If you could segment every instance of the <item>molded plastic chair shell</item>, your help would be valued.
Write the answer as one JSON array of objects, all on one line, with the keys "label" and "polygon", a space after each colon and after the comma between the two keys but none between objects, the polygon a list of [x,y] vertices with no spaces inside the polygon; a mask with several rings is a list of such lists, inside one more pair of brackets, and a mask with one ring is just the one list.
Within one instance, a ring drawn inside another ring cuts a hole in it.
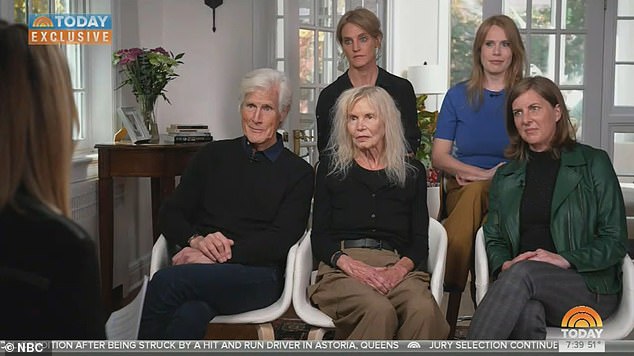
[{"label": "molded plastic chair shell", "polygon": [[[310,231],[303,239],[300,244],[297,253],[295,268],[293,295],[293,306],[298,317],[307,324],[313,326],[309,332],[308,337],[309,340],[318,340],[322,339],[327,328],[334,328],[335,326],[331,318],[310,303],[307,293],[307,287],[315,282],[317,271],[313,269],[313,259],[311,246]],[[429,228],[429,251],[427,268],[431,275],[430,290],[438,305],[441,305],[443,294],[443,286],[447,248],[447,237],[445,229],[439,222],[430,217]]]},{"label": "molded plastic chair shell", "polygon": [[[274,330],[271,322],[282,316],[288,309],[291,303],[292,298],[293,280],[298,242],[290,248],[287,257],[285,275],[284,288],[282,294],[278,300],[268,307],[232,315],[219,315],[212,319],[209,323],[242,324],[256,324],[258,336],[260,340],[274,340]],[[159,269],[170,265],[170,259],[167,248],[167,242],[162,234],[153,246],[150,267],[150,277],[152,277]]]}]

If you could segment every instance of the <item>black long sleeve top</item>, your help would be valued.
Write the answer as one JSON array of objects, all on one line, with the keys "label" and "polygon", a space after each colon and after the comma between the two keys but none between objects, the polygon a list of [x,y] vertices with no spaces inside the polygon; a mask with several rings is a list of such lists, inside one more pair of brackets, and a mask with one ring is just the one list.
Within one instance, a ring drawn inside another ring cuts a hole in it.
[{"label": "black long sleeve top", "polygon": [[0,288],[4,297],[0,309],[0,339],[40,340],[82,340],[105,339],[105,317],[101,297],[100,276],[95,244],[81,227],[24,193],[19,193],[15,205],[5,207],[0,213]]},{"label": "black long sleeve top", "polygon": [[[401,119],[404,130],[404,134],[409,146],[408,151],[415,153],[420,145],[421,134],[418,125],[416,102],[416,98],[412,84],[408,80],[392,74],[379,67],[378,75],[375,85],[385,89],[392,97],[401,114]],[[320,94],[316,105],[317,137],[317,143],[321,160],[331,134],[332,121],[334,117],[335,104],[340,95],[346,90],[353,87],[348,75],[348,70],[325,88]]]},{"label": "black long sleeve top", "polygon": [[354,163],[344,178],[328,173],[331,169],[327,155],[320,163],[317,170],[311,239],[313,253],[317,259],[329,265],[331,256],[341,248],[340,241],[349,239],[370,238],[388,242],[396,248],[401,256],[410,258],[418,270],[426,270],[428,251],[428,237],[429,219],[427,207],[427,193],[425,168],[418,160],[407,161],[416,169],[409,172],[404,188],[389,183],[384,170],[376,171],[369,171]]},{"label": "black long sleeve top", "polygon": [[[164,203],[159,214],[159,228],[171,245],[187,246],[187,239],[195,234],[204,235],[218,231],[234,241],[230,263],[237,263],[249,265],[278,265],[284,263],[289,248],[302,236],[307,224],[314,184],[314,174],[311,166],[292,152],[280,147],[281,142],[263,152],[248,154],[245,136],[235,139],[212,142],[205,146],[194,156],[175,191]],[[277,150],[279,154],[270,154]]]}]

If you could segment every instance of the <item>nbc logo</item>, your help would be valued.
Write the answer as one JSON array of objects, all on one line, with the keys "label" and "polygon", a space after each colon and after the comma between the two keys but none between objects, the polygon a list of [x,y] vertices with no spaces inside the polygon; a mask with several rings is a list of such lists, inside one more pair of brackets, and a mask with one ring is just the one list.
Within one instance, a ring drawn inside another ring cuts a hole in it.
[{"label": "nbc logo", "polygon": [[410,349],[420,349],[421,347],[420,343],[419,343],[415,341],[412,341],[408,343],[407,348]]},{"label": "nbc logo", "polygon": [[54,26],[53,22],[49,17],[45,16],[39,16],[33,20],[31,27],[38,28],[53,28]]},{"label": "nbc logo", "polygon": [[601,317],[593,308],[586,306],[578,306],[570,309],[564,316],[561,323],[561,328],[564,338],[600,338],[603,331],[603,323]]}]

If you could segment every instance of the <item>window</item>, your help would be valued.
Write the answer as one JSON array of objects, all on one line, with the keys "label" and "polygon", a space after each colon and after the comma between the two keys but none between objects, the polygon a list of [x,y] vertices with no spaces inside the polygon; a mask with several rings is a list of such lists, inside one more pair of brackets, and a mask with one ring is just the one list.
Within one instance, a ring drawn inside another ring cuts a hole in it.
[{"label": "window", "polygon": [[[95,143],[108,141],[112,140],[113,124],[113,113],[112,109],[113,91],[111,75],[112,70],[111,59],[112,47],[108,45],[63,45],[62,49],[66,55],[69,66],[74,95],[79,117],[79,126],[73,136],[77,141],[75,155],[81,156],[92,152]],[[91,13],[110,14],[112,10],[110,0],[15,0],[11,4],[13,8],[8,18],[13,21],[27,23],[29,14],[54,13]],[[6,11],[4,7],[0,7],[0,11]]]},{"label": "window", "polygon": [[[74,135],[74,139],[80,142],[86,139],[86,110],[84,70],[84,59],[85,55],[83,46],[70,44],[61,46],[66,55],[69,66],[74,96],[79,116],[79,126]],[[14,0],[14,22],[28,23],[29,14],[66,13],[86,13],[86,0]]]}]

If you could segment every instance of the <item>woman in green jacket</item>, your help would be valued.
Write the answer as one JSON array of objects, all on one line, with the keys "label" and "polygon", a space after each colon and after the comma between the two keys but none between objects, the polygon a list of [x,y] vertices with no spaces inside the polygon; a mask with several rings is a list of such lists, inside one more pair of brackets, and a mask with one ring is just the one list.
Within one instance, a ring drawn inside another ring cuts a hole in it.
[{"label": "woman in green jacket", "polygon": [[561,91],[551,80],[541,77],[525,78],[510,90],[506,106],[506,120],[510,143],[506,153],[511,161],[496,171],[490,190],[490,208],[484,230],[489,266],[492,275],[498,277],[479,306],[471,323],[468,338],[473,339],[545,339],[547,326],[560,325],[566,312],[575,306],[589,306],[604,320],[616,310],[622,285],[620,264],[626,253],[627,233],[623,199],[617,178],[608,156],[604,151],[575,142],[574,133]]}]

